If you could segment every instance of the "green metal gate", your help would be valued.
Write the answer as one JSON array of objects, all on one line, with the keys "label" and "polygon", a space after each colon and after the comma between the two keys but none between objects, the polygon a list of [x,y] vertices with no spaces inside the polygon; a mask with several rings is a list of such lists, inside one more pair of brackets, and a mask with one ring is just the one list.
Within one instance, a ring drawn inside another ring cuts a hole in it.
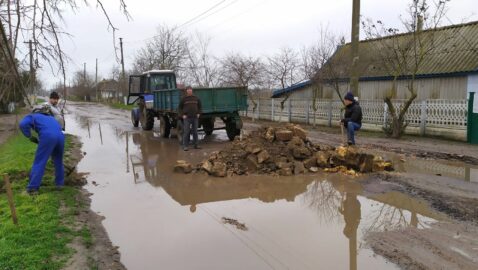
[{"label": "green metal gate", "polygon": [[478,100],[475,103],[475,99],[478,99],[478,96],[473,92],[469,92],[470,96],[469,100],[468,109],[467,131],[468,142],[472,144],[478,144]]}]

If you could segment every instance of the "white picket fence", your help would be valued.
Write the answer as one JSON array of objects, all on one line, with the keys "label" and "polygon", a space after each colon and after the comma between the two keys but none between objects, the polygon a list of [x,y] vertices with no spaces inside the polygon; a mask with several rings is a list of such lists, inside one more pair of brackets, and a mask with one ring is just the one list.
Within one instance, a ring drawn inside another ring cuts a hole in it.
[{"label": "white picket fence", "polygon": [[[277,121],[313,124],[323,124],[324,122],[330,126],[341,119],[343,106],[341,102],[336,100],[320,100],[315,102],[315,107],[312,100],[298,99],[288,99],[281,105],[281,99],[260,98],[262,99],[255,99],[257,106],[255,110],[251,100],[248,101],[249,106],[247,111],[243,115],[259,119]],[[415,127],[419,129],[420,134],[425,135],[427,128],[442,129],[452,129],[461,131],[466,133],[467,117],[467,100],[443,100],[435,99],[433,100],[415,101],[410,106],[406,114],[406,120],[409,124],[409,127]],[[387,104],[380,100],[360,100],[363,114],[363,123],[383,126],[387,122],[388,112]],[[394,100],[393,103],[398,110],[404,104],[405,100]]]}]

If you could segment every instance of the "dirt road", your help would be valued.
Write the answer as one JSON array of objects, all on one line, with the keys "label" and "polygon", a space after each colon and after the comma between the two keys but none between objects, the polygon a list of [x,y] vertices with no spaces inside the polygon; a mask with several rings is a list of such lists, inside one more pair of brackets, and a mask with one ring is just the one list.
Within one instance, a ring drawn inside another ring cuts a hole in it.
[{"label": "dirt road", "polygon": [[[212,178],[202,175],[174,174],[173,169],[176,160],[183,159],[195,163],[229,143],[225,132],[218,131],[210,137],[200,136],[203,149],[186,152],[181,151],[176,140],[160,138],[158,132],[145,132],[131,126],[128,112],[92,104],[80,103],[68,105],[67,128],[69,132],[82,137],[84,156],[78,170],[89,173],[87,189],[92,193],[91,204],[92,210],[105,217],[103,224],[113,244],[119,247],[122,263],[129,269],[261,269],[397,269],[402,268],[433,269],[435,257],[448,258],[448,269],[465,269],[478,258],[476,220],[471,207],[459,216],[453,216],[454,203],[463,200],[468,203],[476,202],[476,170],[472,162],[441,160],[436,155],[431,161],[412,153],[413,144],[402,148],[410,150],[405,157],[385,148],[373,149],[374,141],[370,138],[370,151],[377,151],[399,160],[398,172],[390,174],[366,175],[358,179],[336,174],[318,174],[295,177],[242,176],[223,178]],[[440,193],[440,187],[452,186],[454,192],[446,195],[449,202],[448,212],[435,206],[427,195]],[[313,130],[310,135],[315,140],[330,144],[338,141],[337,135]],[[412,249],[396,233],[412,237],[417,233],[423,238],[416,238]],[[419,186],[421,176],[434,184]],[[454,238],[454,248],[449,248],[443,243]],[[257,124],[246,124],[246,129],[254,128]],[[426,146],[438,153],[438,147]],[[476,157],[471,151],[465,156]]]},{"label": "dirt road", "polygon": [[22,118],[25,114],[25,112],[21,112],[23,113],[15,114],[0,114],[0,144],[4,143],[11,135],[18,131],[19,133],[18,126],[18,125]]}]

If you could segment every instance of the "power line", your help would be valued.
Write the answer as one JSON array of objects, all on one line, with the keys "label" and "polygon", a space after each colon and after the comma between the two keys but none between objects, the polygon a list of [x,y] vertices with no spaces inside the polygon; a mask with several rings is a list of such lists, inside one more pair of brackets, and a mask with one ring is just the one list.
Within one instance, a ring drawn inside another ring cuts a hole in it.
[{"label": "power line", "polygon": [[232,5],[238,1],[239,0],[235,0],[217,10],[214,12],[196,21],[189,25],[189,26],[193,24],[195,24],[206,19],[211,16],[218,13],[219,12]]},{"label": "power line", "polygon": [[[204,20],[210,17],[211,16],[216,14],[230,6],[239,1],[235,0],[217,10],[210,14],[198,20],[195,20],[202,16],[206,14],[214,9],[218,6],[225,2],[227,0],[222,0],[211,7],[207,10],[198,15],[175,28],[178,29],[187,25],[189,26]],[[154,38],[160,36],[158,35],[153,35],[153,36],[146,38],[138,40],[129,41],[125,41],[122,43],[134,43],[138,45],[139,46],[143,46],[140,43]]]},{"label": "power line", "polygon": [[[258,3],[240,12],[235,15],[228,18],[227,19],[220,22],[207,29],[206,32],[208,32],[218,27],[219,26],[224,25],[224,23],[235,19],[255,9],[259,6],[267,2],[268,2],[268,0],[264,0],[264,1]],[[236,27],[236,25],[233,25],[233,26],[221,32],[220,33],[228,31]],[[211,36],[214,37],[214,36],[215,35]]]},{"label": "power line", "polygon": [[221,1],[217,3],[205,11],[191,19],[180,25],[178,28],[180,28],[186,25],[200,17],[206,14],[220,5],[226,1],[227,0],[221,0]]}]

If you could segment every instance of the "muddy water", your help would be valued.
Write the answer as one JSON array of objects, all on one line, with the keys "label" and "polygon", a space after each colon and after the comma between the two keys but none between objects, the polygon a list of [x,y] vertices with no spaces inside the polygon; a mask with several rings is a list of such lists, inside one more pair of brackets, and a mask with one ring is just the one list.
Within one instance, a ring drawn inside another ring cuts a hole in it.
[{"label": "muddy water", "polygon": [[462,162],[450,160],[431,159],[427,159],[412,157],[405,157],[395,153],[380,151],[369,151],[372,153],[380,155],[392,161],[397,172],[417,173],[421,174],[439,176],[443,176],[466,182],[478,183],[478,165],[472,165]]},{"label": "muddy water", "polygon": [[[357,182],[337,175],[320,175],[283,178],[252,176],[221,179],[207,177],[203,175],[181,175],[172,173],[172,165],[179,159],[185,159],[194,163],[203,159],[209,152],[221,149],[227,142],[223,131],[204,140],[202,150],[180,151],[176,141],[172,139],[164,139],[154,132],[144,132],[131,127],[126,113],[94,105],[70,105],[70,113],[67,118],[68,132],[81,136],[86,155],[79,165],[79,171],[89,172],[87,189],[92,193],[92,209],[105,217],[104,225],[114,245],[119,246],[122,262],[128,269],[396,269],[395,265],[376,255],[361,241],[368,232],[398,229],[408,226],[425,227],[439,217],[419,201],[398,193],[363,196],[362,188]],[[246,229],[223,223],[223,217],[236,220],[245,225]]]}]

